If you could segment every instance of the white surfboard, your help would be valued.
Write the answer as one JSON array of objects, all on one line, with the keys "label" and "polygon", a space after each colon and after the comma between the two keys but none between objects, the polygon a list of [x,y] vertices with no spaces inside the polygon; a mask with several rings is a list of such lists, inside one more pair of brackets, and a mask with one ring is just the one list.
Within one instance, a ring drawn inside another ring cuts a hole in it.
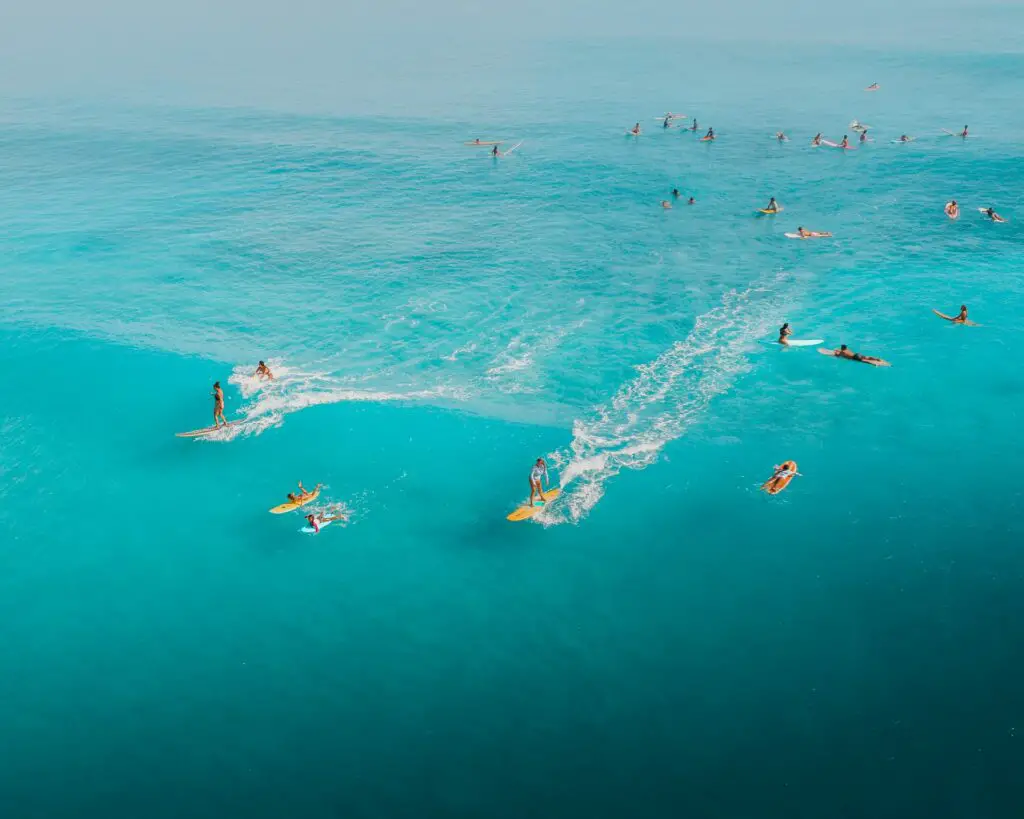
[{"label": "white surfboard", "polygon": [[785,345],[780,344],[779,346],[786,346],[797,347],[814,346],[824,344],[824,340],[820,339],[813,339],[809,340],[803,339],[789,339],[787,344]]},{"label": "white surfboard", "polygon": [[502,156],[507,156],[511,154],[519,148],[523,143],[523,141],[520,141],[502,154]]}]

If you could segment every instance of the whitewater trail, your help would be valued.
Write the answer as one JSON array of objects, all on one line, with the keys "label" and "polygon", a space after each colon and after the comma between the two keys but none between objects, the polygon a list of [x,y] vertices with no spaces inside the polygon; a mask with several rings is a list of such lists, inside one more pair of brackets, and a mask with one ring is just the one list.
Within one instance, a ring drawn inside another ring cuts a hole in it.
[{"label": "whitewater trail", "polygon": [[698,317],[691,332],[652,361],[637,367],[637,376],[621,386],[608,403],[595,408],[588,418],[575,420],[569,447],[548,454],[548,462],[560,471],[561,498],[533,519],[545,525],[578,522],[587,516],[603,496],[606,482],[624,468],[643,469],[656,461],[665,445],[676,439],[701,420],[713,399],[727,392],[750,367],[746,354],[754,343],[771,332],[778,325],[783,307],[791,303],[792,295],[781,292],[786,275],[781,272],[768,281],[745,290],[727,292],[719,306]]}]

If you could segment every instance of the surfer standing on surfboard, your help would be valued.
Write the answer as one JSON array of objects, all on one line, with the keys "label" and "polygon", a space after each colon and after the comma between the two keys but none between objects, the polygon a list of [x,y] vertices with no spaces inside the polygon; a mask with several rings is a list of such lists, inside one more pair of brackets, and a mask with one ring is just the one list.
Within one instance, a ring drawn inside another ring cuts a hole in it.
[{"label": "surfer standing on surfboard", "polygon": [[535,493],[543,504],[545,501],[542,480],[547,479],[550,485],[550,479],[548,475],[546,463],[543,458],[538,458],[532,468],[529,476],[530,490],[529,507],[533,506]]},{"label": "surfer standing on surfboard", "polygon": [[219,426],[223,425],[227,426],[229,423],[224,416],[225,401],[223,391],[220,385],[219,381],[213,383],[214,413],[215,428],[219,428]]}]

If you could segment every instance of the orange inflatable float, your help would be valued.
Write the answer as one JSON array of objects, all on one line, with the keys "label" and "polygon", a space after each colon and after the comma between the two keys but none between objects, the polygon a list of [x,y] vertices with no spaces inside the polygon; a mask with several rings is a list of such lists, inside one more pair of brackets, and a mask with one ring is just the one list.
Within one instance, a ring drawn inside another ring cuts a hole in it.
[{"label": "orange inflatable float", "polygon": [[789,460],[777,467],[774,475],[760,487],[769,494],[774,495],[779,493],[785,489],[797,474],[797,462]]}]

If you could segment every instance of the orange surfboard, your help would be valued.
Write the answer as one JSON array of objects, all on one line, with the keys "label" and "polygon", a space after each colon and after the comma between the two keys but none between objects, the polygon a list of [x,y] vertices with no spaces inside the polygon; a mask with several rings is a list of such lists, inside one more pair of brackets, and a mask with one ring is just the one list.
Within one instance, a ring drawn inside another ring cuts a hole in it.
[{"label": "orange surfboard", "polygon": [[790,460],[784,462],[780,465],[784,469],[789,470],[790,474],[780,479],[770,479],[760,487],[769,494],[774,495],[778,494],[786,488],[796,474],[797,470],[797,462]]}]

